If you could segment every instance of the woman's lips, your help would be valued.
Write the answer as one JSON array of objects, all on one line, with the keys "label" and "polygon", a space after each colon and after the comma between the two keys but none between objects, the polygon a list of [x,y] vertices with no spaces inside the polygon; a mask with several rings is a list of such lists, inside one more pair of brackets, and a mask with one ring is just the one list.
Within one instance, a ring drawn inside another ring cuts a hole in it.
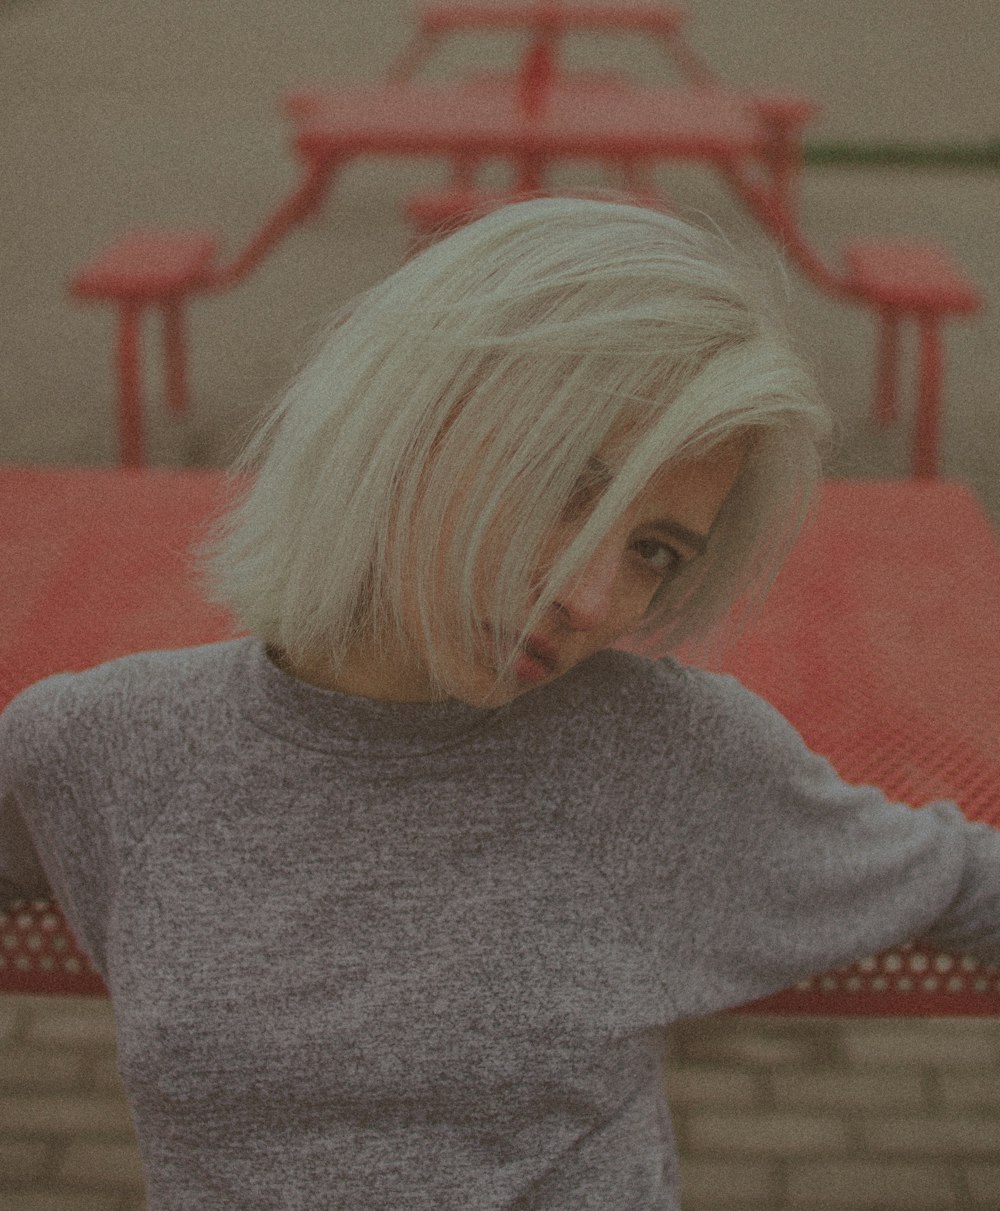
[{"label": "woman's lips", "polygon": [[551,642],[538,635],[533,634],[528,637],[525,646],[526,650],[537,659],[550,666],[553,670],[557,669],[559,661],[559,651]]},{"label": "woman's lips", "polygon": [[524,652],[519,657],[515,665],[515,672],[521,680],[536,683],[546,680],[552,676],[554,671],[548,664],[533,656],[528,652]]},{"label": "woman's lips", "polygon": [[[525,661],[534,666],[536,672],[540,670],[546,675],[558,671],[558,653],[554,646],[539,636],[532,634],[528,638],[524,646],[524,650],[518,659],[518,665]],[[492,628],[487,624],[483,624],[483,630],[488,636],[493,634]]]}]

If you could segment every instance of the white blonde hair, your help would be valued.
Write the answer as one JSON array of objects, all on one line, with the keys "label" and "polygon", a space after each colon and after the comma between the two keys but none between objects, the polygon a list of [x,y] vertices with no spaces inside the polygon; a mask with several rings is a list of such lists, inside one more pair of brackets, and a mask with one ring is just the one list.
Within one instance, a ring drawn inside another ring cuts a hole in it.
[{"label": "white blonde hair", "polygon": [[[235,494],[193,551],[197,578],[208,601],[229,608],[242,627],[298,662],[320,662],[337,675],[351,651],[390,639],[426,665],[438,701],[446,647],[470,659],[481,636],[474,592],[476,568],[487,554],[495,559],[488,609],[500,672],[509,672],[528,633],[544,628],[562,586],[581,572],[608,531],[661,468],[698,459],[740,432],[753,431],[750,452],[713,528],[706,555],[659,588],[629,646],[640,644],[644,655],[664,655],[689,639],[707,640],[738,602],[759,610],[814,501],[836,422],[821,402],[811,372],[789,341],[763,273],[720,237],[655,208],[616,202],[547,197],[503,206],[432,245],[340,310],[276,408],[256,425],[230,468]],[[542,548],[563,517],[592,455],[613,435],[622,464],[585,522],[538,583]],[[444,515],[460,484],[465,492],[439,582],[435,573]],[[416,596],[424,649],[404,625],[403,585]]]}]

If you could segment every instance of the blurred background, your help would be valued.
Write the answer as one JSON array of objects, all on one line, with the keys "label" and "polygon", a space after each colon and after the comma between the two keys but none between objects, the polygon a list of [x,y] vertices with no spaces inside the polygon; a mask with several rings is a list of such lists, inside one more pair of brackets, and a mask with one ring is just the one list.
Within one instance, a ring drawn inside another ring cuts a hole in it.
[{"label": "blurred background", "polygon": [[[416,29],[411,0],[244,0],[72,3],[67,0],[0,0],[0,462],[113,467],[118,461],[114,309],[69,298],[68,279],[129,227],[208,228],[218,235],[223,261],[242,249],[300,179],[279,98],[309,85],[379,79]],[[689,0],[688,41],[731,85],[808,94],[824,112],[805,129],[807,163],[800,195],[800,225],[827,262],[838,267],[844,241],[864,236],[927,237],[945,245],[981,290],[987,306],[977,317],[947,321],[939,474],[969,485],[1000,526],[998,351],[1000,347],[1000,174],[995,153],[1000,137],[997,80],[1000,32],[996,0],[909,0],[871,5],[861,0]],[[674,1028],[668,1088],[677,1118],[688,1209],[1000,1208],[1000,1032],[993,1021],[887,1022],[720,1018]],[[151,312],[144,327],[146,457],[154,467],[223,467],[260,413],[276,400],[315,327],[332,308],[395,270],[413,238],[401,206],[410,193],[447,180],[441,161],[360,159],[345,169],[321,215],[295,230],[246,281],[227,293],[194,298],[188,312],[190,409],[178,420],[164,406],[159,318]],[[113,1013],[106,1001],[0,997],[0,1206],[6,1211],[132,1211],[143,1206],[138,1162],[114,1066]],[[828,475],[892,479],[910,475],[915,340],[906,333],[901,420],[887,431],[871,420],[876,330],[872,313],[820,294],[790,265],[786,277],[791,323],[845,432]],[[657,180],[683,216],[718,227],[781,269],[781,254],[709,169],[676,162],[657,169]],[[639,37],[579,38],[565,44],[568,66],[619,71],[649,85],[676,80],[660,52]],[[436,53],[419,77],[428,81],[516,63],[521,44],[514,35],[458,36]],[[550,188],[608,184],[595,164],[572,164],[550,174]],[[938,150],[907,167],[870,153],[889,144]],[[508,171],[497,165],[482,180],[502,187]],[[855,147],[855,163],[831,153]]]},{"label": "blurred background", "polygon": [[[295,186],[300,176],[279,102],[283,92],[325,82],[368,81],[382,77],[415,31],[411,0],[348,4],[340,0],[223,0],[146,5],[127,0],[81,5],[62,0],[6,0],[2,12],[0,211],[3,237],[0,453],[7,462],[113,464],[117,458],[113,351],[117,320],[112,307],[73,301],[66,290],[69,278],[129,227],[202,227],[218,233],[223,261],[239,251]],[[995,143],[1000,134],[996,80],[1000,38],[993,0],[921,0],[873,5],[854,2],[692,0],[687,38],[715,70],[731,84],[801,92],[822,104],[824,114],[805,128],[807,150],[848,143],[867,148],[892,143],[955,147]],[[178,421],[162,406],[159,316],[147,315],[145,344],[149,458],[155,464],[222,466],[236,436],[277,396],[322,314],[397,268],[412,238],[401,205],[414,190],[445,182],[447,167],[434,159],[365,158],[346,166],[321,217],[297,228],[242,284],[224,294],[194,297],[189,309],[191,412]],[[969,483],[997,518],[1000,412],[997,403],[1000,172],[987,168],[909,168],[809,164],[801,189],[801,227],[829,264],[839,266],[841,244],[855,236],[927,236],[943,243],[987,296],[984,313],[944,324],[946,356],[940,473]],[[870,311],[821,295],[792,268],[788,278],[791,315],[847,436],[831,475],[900,476],[909,470],[911,414],[886,433],[870,423],[876,327]],[[656,178],[684,216],[716,224],[771,259],[779,253],[709,168],[678,162],[659,168]],[[564,44],[567,65],[617,70],[649,84],[673,78],[662,53],[647,39],[577,36]],[[441,79],[517,61],[520,43],[514,33],[456,35],[429,60],[420,79]],[[549,181],[556,186],[605,183],[596,164],[558,166]],[[483,178],[500,186],[509,178],[499,164]]]}]

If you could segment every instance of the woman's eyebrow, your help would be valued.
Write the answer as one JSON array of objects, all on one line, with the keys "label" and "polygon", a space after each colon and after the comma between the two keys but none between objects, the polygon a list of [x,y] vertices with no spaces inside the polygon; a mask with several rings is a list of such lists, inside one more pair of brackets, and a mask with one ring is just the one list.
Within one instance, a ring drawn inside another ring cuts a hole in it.
[{"label": "woman's eyebrow", "polygon": [[[643,527],[673,538],[678,539],[701,556],[706,552],[709,536],[695,532],[673,518],[662,518],[649,523]],[[588,477],[597,482],[595,486],[605,487],[613,478],[614,472],[608,464],[596,456],[591,456],[588,461]]]}]

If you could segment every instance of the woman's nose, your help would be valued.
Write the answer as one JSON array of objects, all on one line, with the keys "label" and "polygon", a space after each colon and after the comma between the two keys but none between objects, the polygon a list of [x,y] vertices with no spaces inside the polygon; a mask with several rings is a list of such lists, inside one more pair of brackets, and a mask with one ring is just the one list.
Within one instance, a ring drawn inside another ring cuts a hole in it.
[{"label": "woman's nose", "polygon": [[616,592],[620,577],[621,557],[619,551],[607,543],[595,553],[593,558],[573,581],[569,582],[559,596],[558,601],[572,627],[577,630],[587,631],[606,623],[614,610],[617,596]]}]

